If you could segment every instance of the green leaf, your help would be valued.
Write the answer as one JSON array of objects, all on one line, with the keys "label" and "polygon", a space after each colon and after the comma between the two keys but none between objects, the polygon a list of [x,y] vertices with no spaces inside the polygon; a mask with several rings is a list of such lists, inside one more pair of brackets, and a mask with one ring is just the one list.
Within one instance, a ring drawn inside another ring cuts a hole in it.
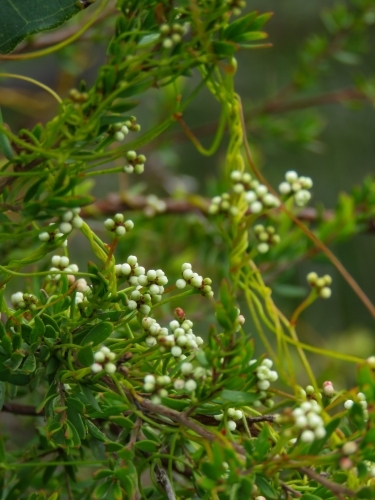
[{"label": "green leaf", "polygon": [[271,485],[269,480],[264,476],[260,475],[256,475],[255,483],[258,487],[262,495],[263,495],[269,500],[276,500],[280,497],[279,496],[277,492]]},{"label": "green leaf", "polygon": [[167,407],[178,411],[183,411],[190,403],[186,401],[182,400],[178,400],[165,397],[167,398],[162,398],[162,404]]},{"label": "green leaf", "polygon": [[141,440],[143,441],[136,442],[134,446],[138,449],[142,451],[149,452],[156,452],[158,448],[157,444],[153,441],[149,440]]},{"label": "green leaf", "polygon": [[81,389],[87,401],[97,412],[102,413],[102,411],[97,401],[92,393],[92,392],[87,386],[81,385]]},{"label": "green leaf", "polygon": [[76,14],[81,10],[80,4],[75,0],[43,1],[45,0],[2,0],[1,5],[0,28],[0,53],[9,53],[24,39],[32,34],[51,29],[56,27],[62,24]]},{"label": "green leaf", "polygon": [[94,480],[98,480],[103,479],[107,477],[109,477],[113,475],[113,470],[107,469],[102,469],[95,472],[94,472],[93,476]]},{"label": "green leaf", "polygon": [[34,326],[30,335],[30,342],[31,344],[35,343],[38,339],[43,337],[45,332],[45,327],[44,323],[40,317],[37,315],[34,319]]},{"label": "green leaf", "polygon": [[238,391],[228,390],[223,390],[221,394],[221,398],[225,401],[226,401],[237,404],[238,405],[246,405],[251,404],[255,401],[259,399],[259,395],[255,393],[250,393]]},{"label": "green leaf", "polygon": [[77,359],[81,362],[83,366],[87,367],[94,363],[94,357],[93,350],[91,346],[86,346],[79,350],[77,354]]},{"label": "green leaf", "polygon": [[321,500],[321,497],[316,497],[318,496],[311,494],[307,493],[302,495],[301,500]]},{"label": "green leaf", "polygon": [[249,28],[256,19],[258,15],[257,11],[253,11],[230,24],[224,31],[224,38],[228,40],[232,40],[236,37],[244,33],[249,30]]},{"label": "green leaf", "polygon": [[30,354],[25,360],[22,366],[22,371],[29,373],[33,373],[35,371],[36,367],[36,360],[35,356],[31,355]]},{"label": "green leaf", "polygon": [[68,419],[71,424],[76,430],[78,434],[81,439],[85,439],[86,437],[86,428],[84,424],[83,420],[80,414],[76,412],[76,410],[68,405],[67,414]]},{"label": "green leaf", "polygon": [[99,430],[90,420],[88,420],[86,421],[89,433],[94,437],[103,442],[108,442],[109,440],[106,435]]},{"label": "green leaf", "polygon": [[112,324],[107,322],[101,322],[93,327],[87,335],[82,340],[81,344],[87,344],[92,342],[93,346],[97,346],[109,337],[113,330]]},{"label": "green leaf", "polygon": [[110,419],[110,421],[123,428],[130,429],[134,428],[134,424],[129,418],[120,416],[111,416]]}]

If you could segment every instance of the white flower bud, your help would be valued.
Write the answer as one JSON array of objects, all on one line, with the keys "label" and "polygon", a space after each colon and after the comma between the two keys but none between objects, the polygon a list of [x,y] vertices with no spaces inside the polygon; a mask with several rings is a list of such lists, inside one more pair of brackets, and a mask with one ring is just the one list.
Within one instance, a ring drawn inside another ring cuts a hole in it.
[{"label": "white flower bud", "polygon": [[300,438],[302,442],[307,443],[312,443],[315,439],[315,434],[313,431],[309,430],[306,430],[302,432]]},{"label": "white flower bud", "polygon": [[115,221],[112,219],[108,219],[104,221],[104,225],[107,230],[110,230],[114,228],[115,226]]},{"label": "white flower bud", "polygon": [[197,384],[195,380],[191,379],[185,382],[185,388],[188,392],[192,392],[196,390],[197,386]]},{"label": "white flower bud", "polygon": [[175,390],[179,390],[177,391],[184,389],[185,385],[185,381],[181,379],[176,379],[174,382],[174,386]]},{"label": "white flower bud", "polygon": [[178,289],[182,289],[185,288],[187,283],[186,282],[184,279],[178,279],[176,282],[176,286]]},{"label": "white flower bud", "polygon": [[93,373],[98,373],[102,371],[103,369],[102,365],[101,365],[98,363],[94,363],[91,365],[91,369]]},{"label": "white flower bud", "polygon": [[153,337],[152,336],[148,336],[145,340],[146,343],[148,347],[152,347],[157,344],[157,340]]},{"label": "white flower bud", "polygon": [[94,354],[94,360],[99,363],[100,363],[104,362],[105,358],[105,354],[101,351],[99,351]]},{"label": "white flower bud", "polygon": [[350,410],[352,407],[354,403],[353,401],[349,399],[344,402],[344,406],[346,410]]},{"label": "white flower bud", "polygon": [[109,374],[113,374],[115,373],[117,368],[115,364],[113,363],[107,363],[105,366],[105,371]]},{"label": "white flower bud", "polygon": [[54,255],[51,260],[52,265],[56,267],[58,267],[60,264],[61,256],[57,255]]},{"label": "white flower bud", "polygon": [[172,356],[177,357],[178,357],[182,354],[182,350],[181,347],[177,346],[174,346],[171,348],[171,352]]},{"label": "white flower bud", "polygon": [[323,394],[326,396],[331,398],[334,394],[334,389],[333,385],[331,381],[325,381],[323,384]]},{"label": "white flower bud", "polygon": [[60,259],[60,267],[65,268],[69,266],[69,258],[65,256],[62,256]]},{"label": "white flower bud", "polygon": [[232,420],[228,420],[227,422],[227,426],[229,430],[233,432],[234,431],[235,431],[237,426],[235,422]]},{"label": "white flower bud", "polygon": [[124,226],[118,226],[115,231],[116,235],[120,237],[125,235],[126,234],[126,230]]},{"label": "white flower bud", "polygon": [[39,241],[45,242],[49,241],[50,237],[50,234],[47,232],[43,232],[39,234],[38,237],[41,240]]},{"label": "white flower bud", "polygon": [[288,183],[290,183],[294,182],[298,180],[298,176],[297,172],[293,171],[287,171],[285,175],[285,178]]},{"label": "white flower bud", "polygon": [[282,182],[279,186],[279,190],[280,194],[285,195],[289,194],[291,191],[291,185],[287,182]]},{"label": "white flower bud", "polygon": [[70,233],[72,230],[72,225],[68,222],[61,222],[59,226],[59,231],[60,229],[61,233],[66,234]]},{"label": "white flower bud", "polygon": [[263,210],[263,206],[261,202],[257,201],[254,201],[254,202],[250,204],[250,209],[253,214],[257,214],[261,212]]}]

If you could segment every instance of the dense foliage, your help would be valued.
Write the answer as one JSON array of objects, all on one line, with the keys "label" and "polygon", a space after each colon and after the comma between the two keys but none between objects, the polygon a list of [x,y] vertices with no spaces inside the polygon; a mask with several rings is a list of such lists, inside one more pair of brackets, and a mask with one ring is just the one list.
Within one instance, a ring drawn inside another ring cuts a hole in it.
[{"label": "dense foliage", "polygon": [[[345,64],[357,61],[365,50],[368,33],[375,21],[375,1],[354,0],[348,5],[340,4],[323,14],[327,34],[311,37],[306,43],[291,82],[265,105],[259,103],[248,112],[235,89],[238,51],[268,49],[266,26],[272,14],[248,10],[244,0],[122,0],[95,2],[78,34],[86,33],[96,22],[112,29],[105,59],[92,86],[83,81],[64,98],[41,82],[26,79],[51,94],[59,105],[53,119],[16,132],[0,120],[0,236],[2,256],[0,268],[0,403],[5,413],[33,417],[22,446],[14,446],[6,428],[2,428],[0,455],[1,500],[84,499],[288,499],[375,498],[375,459],[374,448],[375,356],[364,359],[300,342],[298,335],[300,315],[316,301],[330,299],[332,278],[327,274],[319,277],[312,266],[307,278],[308,291],[290,288],[279,278],[297,262],[320,253],[336,267],[375,319],[375,307],[325,244],[343,240],[372,227],[375,210],[375,183],[371,178],[340,198],[333,213],[307,207],[312,195],[313,179],[291,168],[275,191],[260,171],[260,146],[249,143],[246,130],[251,127],[260,144],[268,137],[298,134],[297,142],[312,143],[319,128],[315,122],[282,123],[266,114],[268,110],[299,109],[298,94],[318,83],[333,59]],[[171,199],[140,195],[122,179],[143,174],[149,163],[142,149],[158,142],[176,123],[202,155],[212,156],[225,144],[222,176],[209,186],[205,197],[175,190]],[[205,88],[221,110],[211,147],[205,147],[183,117],[191,102]],[[338,391],[333,380],[321,380],[309,363],[309,351],[357,367],[357,386]],[[118,195],[98,203],[91,193],[93,179],[119,175],[121,188]],[[374,99],[375,85],[370,79],[358,78],[353,91],[337,94],[337,100],[365,101]],[[302,297],[290,319],[275,305],[272,293],[277,288]],[[79,37],[75,33],[46,48],[13,55],[26,60],[64,50]],[[138,123],[136,108],[151,96],[161,109],[145,123]],[[153,262],[146,264],[138,253],[143,241],[153,246]],[[27,36],[46,28],[33,11]],[[78,245],[84,245],[85,270],[74,263]],[[2,43],[7,50],[22,38],[13,33]],[[23,79],[20,75],[1,73],[2,77]],[[308,385],[298,380],[306,374]]]}]

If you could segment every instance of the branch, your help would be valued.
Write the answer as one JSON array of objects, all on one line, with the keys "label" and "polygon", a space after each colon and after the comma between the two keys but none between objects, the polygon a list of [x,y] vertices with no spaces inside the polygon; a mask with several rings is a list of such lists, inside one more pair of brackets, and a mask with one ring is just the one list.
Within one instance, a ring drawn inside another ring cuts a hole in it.
[{"label": "branch", "polygon": [[165,491],[168,500],[176,500],[176,497],[171,483],[165,470],[156,465],[155,467],[155,471],[157,480],[162,486]]},{"label": "branch", "polygon": [[357,496],[356,492],[341,485],[331,481],[323,476],[319,474],[312,469],[305,467],[300,467],[299,471],[310,478],[316,481],[325,487],[332,491],[333,494],[339,498],[343,495],[345,495],[353,498]]},{"label": "branch", "polygon": [[[115,213],[127,211],[143,211],[149,207],[147,196],[135,195],[134,196],[126,195],[121,196],[115,193],[111,193],[106,199],[96,201],[93,206],[83,208],[81,216],[91,218],[96,218],[102,215],[114,215]],[[210,203],[210,199],[195,196],[190,199],[180,200],[169,198],[160,199],[165,205],[163,212],[155,213],[155,215],[200,213],[207,216]],[[321,212],[312,207],[307,207],[300,210],[298,214],[298,219],[305,222],[329,221],[333,219],[335,215],[334,210],[328,209]],[[375,219],[367,220],[367,232],[375,232]],[[252,213],[249,209],[246,215]]]},{"label": "branch", "polygon": [[264,104],[260,109],[255,112],[256,116],[263,114],[274,114],[292,111],[316,106],[339,103],[356,100],[359,101],[371,101],[367,95],[355,88],[348,88],[327,93],[303,99],[297,99],[288,101],[272,100]]},{"label": "branch", "polygon": [[[154,413],[157,415],[162,415],[173,421],[178,423],[191,430],[203,438],[211,442],[215,441],[220,438],[224,439],[222,435],[217,435],[200,425],[195,420],[187,418],[184,414],[161,405],[157,405],[146,399],[143,399],[135,404],[143,411],[145,410],[148,412]],[[230,443],[236,452],[244,456],[246,455],[245,449],[237,443],[233,442]]]},{"label": "branch", "polygon": [[30,416],[39,416],[43,415],[43,411],[39,413],[36,412],[36,407],[27,405],[23,405],[14,403],[4,403],[4,404],[1,411],[19,415]]}]

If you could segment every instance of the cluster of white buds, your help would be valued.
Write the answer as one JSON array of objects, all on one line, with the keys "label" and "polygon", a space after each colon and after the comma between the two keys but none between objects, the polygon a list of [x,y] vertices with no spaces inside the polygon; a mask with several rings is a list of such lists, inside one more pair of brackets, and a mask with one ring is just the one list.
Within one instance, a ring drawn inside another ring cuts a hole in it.
[{"label": "cluster of white buds", "polygon": [[15,308],[24,309],[36,310],[36,305],[38,301],[37,297],[35,295],[21,292],[17,292],[11,295],[11,302],[12,304]]},{"label": "cluster of white buds", "polygon": [[144,164],[146,160],[146,156],[142,154],[138,155],[135,151],[127,151],[126,156],[127,164],[123,167],[123,171],[128,174],[130,174],[134,172],[137,174],[142,174],[144,171]]},{"label": "cluster of white buds", "polygon": [[261,212],[268,209],[280,207],[280,202],[278,198],[269,192],[267,187],[259,182],[258,180],[251,180],[250,185],[251,189],[245,192],[245,200],[248,204],[251,212],[254,214],[262,213]]},{"label": "cluster of white buds", "polygon": [[75,303],[78,304],[87,301],[87,295],[91,293],[92,293],[92,291],[85,279],[81,278],[82,279],[78,279],[75,283],[76,292],[75,299]]},{"label": "cluster of white buds", "polygon": [[274,226],[269,226],[265,228],[263,225],[259,224],[254,227],[254,232],[256,237],[258,241],[257,249],[259,253],[267,253],[270,247],[280,243],[280,235],[276,234]]},{"label": "cluster of white buds", "polygon": [[154,304],[161,301],[164,290],[164,286],[168,283],[168,279],[164,271],[160,269],[156,270],[151,269],[146,272],[144,267],[138,265],[137,258],[136,256],[129,256],[126,263],[117,265],[115,267],[115,271],[117,278],[126,277],[130,285],[136,286],[136,289],[132,291],[127,305],[130,310],[139,309],[141,313],[148,314],[151,308],[149,304]]},{"label": "cluster of white buds", "polygon": [[130,116],[129,119],[124,122],[124,124],[130,131],[135,132],[139,132],[141,129],[141,125],[137,123],[136,124],[137,118],[134,116]]},{"label": "cluster of white buds", "polygon": [[214,294],[211,287],[212,281],[210,278],[204,278],[196,273],[193,272],[191,263],[184,263],[181,267],[181,272],[182,278],[176,281],[176,287],[179,289],[183,289],[188,284],[195,288],[201,292],[203,296],[211,298]]},{"label": "cluster of white buds", "polygon": [[146,201],[147,203],[143,211],[146,216],[151,217],[152,217],[159,213],[159,214],[165,212],[167,207],[166,202],[163,200],[159,199],[156,195],[152,194],[147,196]]},{"label": "cluster of white buds", "polygon": [[245,199],[252,213],[256,214],[262,212],[264,209],[278,207],[280,203],[277,197],[270,193],[269,194],[268,188],[257,180],[252,178],[251,174],[246,172],[242,173],[237,170],[231,172],[230,178],[233,183],[233,191],[237,194],[245,193],[244,194]]},{"label": "cluster of white buds", "polygon": [[[59,271],[78,272],[79,268],[76,264],[70,264],[69,258],[65,256],[54,255],[51,259],[52,266],[49,270],[56,272],[47,276],[47,280],[54,281],[59,281],[62,275],[57,273]],[[68,275],[68,281],[70,276]]]},{"label": "cluster of white buds", "polygon": [[297,172],[293,171],[288,171],[285,175],[285,181],[279,185],[279,192],[283,195],[288,195],[292,194],[294,196],[294,200],[297,206],[302,207],[306,205],[309,201],[311,197],[311,193],[308,191],[313,187],[313,182],[311,178],[303,176],[298,176]]},{"label": "cluster of white buds", "polygon": [[112,132],[116,141],[120,142],[124,140],[126,135],[129,133],[129,129],[126,123],[124,121],[123,123],[119,122],[114,124],[110,127],[110,132]]},{"label": "cluster of white buds", "polygon": [[323,382],[323,395],[329,398],[332,398],[335,392],[333,385],[331,381],[327,381]]},{"label": "cluster of white buds", "polygon": [[[368,408],[367,410],[368,405],[365,394],[361,392],[357,392],[356,399],[363,410],[365,418],[366,420],[368,417]],[[354,401],[350,399],[349,399],[345,401],[344,406],[346,410],[350,410],[352,407],[354,403]]]},{"label": "cluster of white buds", "polygon": [[324,275],[324,276],[319,278],[316,272],[310,272],[307,276],[307,280],[310,285],[316,290],[320,298],[327,299],[331,297],[332,292],[329,286],[332,282],[332,278],[328,275]]},{"label": "cluster of white buds", "polygon": [[83,223],[83,219],[78,215],[82,210],[78,207],[65,211],[61,217],[61,221],[59,225],[59,229],[61,233],[65,234],[69,234],[72,230],[74,228],[78,229],[82,227]]},{"label": "cluster of white buds", "polygon": [[[233,170],[230,175],[230,178],[233,184],[232,190],[237,195],[243,194],[245,200],[249,207],[250,211],[254,214],[260,213],[264,210],[280,206],[280,202],[277,197],[268,191],[268,188],[257,180],[252,178],[251,174],[247,172],[242,173],[238,170]],[[214,197],[208,210],[210,214],[227,213],[233,216],[237,215],[238,211],[237,206],[231,204],[231,197],[227,192],[219,196]]]},{"label": "cluster of white buds", "polygon": [[313,398],[312,400],[303,402],[300,406],[292,411],[295,426],[300,430],[302,430],[300,437],[301,442],[310,443],[317,439],[321,439],[326,435],[326,431],[324,427],[324,423],[322,418],[319,414],[321,413],[321,407]]},{"label": "cluster of white buds", "polygon": [[94,358],[95,362],[91,365],[91,369],[93,373],[98,373],[104,370],[107,374],[114,374],[116,371],[116,365],[112,362],[116,357],[115,353],[111,352],[109,348],[105,346],[102,346],[99,351],[94,353]]},{"label": "cluster of white buds", "polygon": [[165,387],[171,384],[171,378],[167,375],[162,375],[156,376],[149,374],[144,377],[144,383],[143,388],[145,392],[150,393],[154,393],[151,399],[154,404],[161,404],[161,398],[168,396],[168,391]]},{"label": "cluster of white buds", "polygon": [[374,370],[375,368],[375,356],[371,356],[369,357],[368,357],[366,361],[367,363],[370,367],[370,368]]},{"label": "cluster of white buds", "polygon": [[[263,402],[264,406],[271,408],[274,404],[273,400],[266,391],[270,388],[271,383],[276,381],[278,379],[278,375],[277,371],[271,369],[273,365],[273,360],[266,358],[262,360],[260,365],[255,369],[255,373],[257,378],[257,387],[259,391],[260,399],[253,403],[255,407],[260,406]],[[251,360],[248,365],[250,366],[258,362],[255,360]]]},{"label": "cluster of white buds", "polygon": [[186,31],[184,26],[180,24],[176,23],[169,25],[165,23],[160,26],[160,33],[163,40],[162,44],[165,49],[169,49],[181,42],[182,38]]},{"label": "cluster of white buds", "polygon": [[[40,233],[38,237],[39,237],[39,240],[45,243],[50,242],[54,242],[56,238],[61,238],[65,236],[66,235],[62,232],[54,230],[55,231],[45,231]],[[66,239],[61,241],[61,246],[67,246],[67,241]],[[52,223],[48,224],[50,225],[50,226],[55,224]]]},{"label": "cluster of white buds", "polygon": [[125,236],[126,232],[132,230],[134,227],[134,222],[131,220],[124,221],[124,216],[120,212],[113,217],[113,219],[109,218],[104,221],[104,225],[107,230],[114,233],[118,237]]},{"label": "cluster of white buds", "polygon": [[237,16],[241,15],[242,9],[244,9],[246,6],[246,1],[244,0],[226,0],[226,2],[228,6],[232,11],[233,15]]},{"label": "cluster of white buds", "polygon": [[[200,366],[196,367],[195,368],[191,362],[184,362],[181,366],[180,370],[182,375],[186,379],[179,379],[175,380],[174,385],[175,390],[182,390],[184,389],[188,392],[193,392],[197,387],[197,380],[204,380],[208,377],[212,377],[212,372]],[[203,344],[203,339],[195,337],[195,339],[191,338],[189,339],[199,345]],[[181,336],[176,339],[181,338]]]},{"label": "cluster of white buds", "polygon": [[231,197],[229,193],[224,193],[220,196],[216,196],[212,198],[211,203],[208,209],[208,213],[214,215],[221,213],[228,214],[234,216],[238,214],[238,208],[234,205],[231,204]]},{"label": "cluster of white buds", "polygon": [[[237,426],[236,421],[241,420],[243,417],[243,413],[241,410],[233,408],[229,408],[226,410],[226,414],[228,418],[227,422],[227,426],[230,431],[234,431],[235,430]],[[222,421],[224,417],[224,413],[220,413],[222,414],[214,415],[214,418],[218,421]]]},{"label": "cluster of white buds", "polygon": [[182,360],[186,358],[186,354],[198,349],[204,342],[202,338],[194,334],[192,329],[193,323],[189,320],[185,320],[181,322],[174,320],[170,322],[169,326],[172,333],[170,334],[168,329],[159,325],[153,318],[145,317],[142,321],[143,329],[150,335],[145,339],[147,346],[152,347],[159,343],[161,352],[165,352],[169,349],[173,357],[178,358]]}]

